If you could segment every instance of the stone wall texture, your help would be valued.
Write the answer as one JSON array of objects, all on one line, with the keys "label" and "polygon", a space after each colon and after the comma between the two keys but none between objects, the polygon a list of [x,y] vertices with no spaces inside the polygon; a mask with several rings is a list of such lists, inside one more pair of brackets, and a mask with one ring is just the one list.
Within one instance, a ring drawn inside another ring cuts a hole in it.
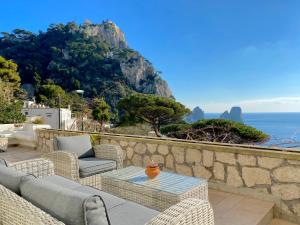
[{"label": "stone wall texture", "polygon": [[[164,170],[178,173],[186,175],[204,178],[209,180],[210,188],[247,195],[254,197],[272,201],[276,204],[275,209],[275,216],[281,218],[287,219],[294,222],[300,223],[300,152],[265,148],[254,146],[221,144],[197,142],[158,138],[111,134],[90,133],[94,144],[108,143],[118,145],[124,150],[124,165],[146,166],[148,161],[152,160],[163,165]],[[70,136],[84,134],[84,132],[80,132],[56,130],[37,130],[38,142],[38,150],[44,152],[52,151],[52,140],[54,136]]]}]

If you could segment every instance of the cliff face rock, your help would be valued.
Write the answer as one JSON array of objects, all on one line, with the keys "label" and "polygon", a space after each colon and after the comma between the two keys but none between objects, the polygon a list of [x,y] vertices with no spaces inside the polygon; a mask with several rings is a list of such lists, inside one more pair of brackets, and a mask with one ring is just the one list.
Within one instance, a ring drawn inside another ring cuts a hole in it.
[{"label": "cliff face rock", "polygon": [[184,120],[189,123],[193,123],[198,121],[199,120],[204,119],[204,111],[200,108],[198,106],[194,108],[190,114],[186,116]]},{"label": "cliff face rock", "polygon": [[114,48],[118,48],[123,49],[128,47],[127,43],[126,42],[124,33],[122,32],[118,26],[111,21],[106,21],[101,24],[93,24],[90,22],[86,22],[80,27],[80,31],[86,35],[95,37],[100,40],[105,42],[110,46]]},{"label": "cliff face rock", "polygon": [[101,24],[97,24],[85,23],[81,28],[81,32],[88,36],[92,36],[106,43],[110,46],[111,50],[107,53],[107,57],[114,59],[120,62],[120,67],[123,74],[126,78],[129,83],[135,91],[148,94],[155,94],[164,97],[172,97],[172,93],[166,81],[162,80],[158,73],[149,61],[145,59],[142,55],[135,51],[129,48],[127,43],[125,39],[125,36],[118,26],[111,21],[106,21]]},{"label": "cliff face rock", "polygon": [[136,91],[139,92],[149,94],[156,94],[163,97],[172,97],[172,93],[168,86],[167,82],[161,79],[159,75],[155,70],[151,63],[138,53],[133,51],[127,54],[129,55],[127,59],[117,57],[120,62],[121,71],[127,79],[129,83],[133,86]]},{"label": "cliff face rock", "polygon": [[220,118],[222,119],[226,119],[231,120],[237,122],[243,123],[242,111],[241,107],[232,107],[229,113],[227,110],[222,114],[221,114]]}]

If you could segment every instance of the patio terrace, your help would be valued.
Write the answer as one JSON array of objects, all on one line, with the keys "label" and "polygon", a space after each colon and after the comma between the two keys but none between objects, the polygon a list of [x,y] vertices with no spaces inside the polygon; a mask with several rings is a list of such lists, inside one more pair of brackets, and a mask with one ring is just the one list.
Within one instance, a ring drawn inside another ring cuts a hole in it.
[{"label": "patio terrace", "polygon": [[[257,199],[243,195],[235,194],[216,190],[212,189],[209,189],[209,198],[211,203],[214,210],[215,218],[215,224],[218,225],[292,225],[294,224],[278,219],[273,219],[274,216],[273,211],[274,207],[274,203]],[[0,157],[8,161],[13,162],[21,161],[36,158],[42,157],[42,152],[35,150],[31,148],[20,146],[15,147],[9,147],[6,152],[0,153]]]}]

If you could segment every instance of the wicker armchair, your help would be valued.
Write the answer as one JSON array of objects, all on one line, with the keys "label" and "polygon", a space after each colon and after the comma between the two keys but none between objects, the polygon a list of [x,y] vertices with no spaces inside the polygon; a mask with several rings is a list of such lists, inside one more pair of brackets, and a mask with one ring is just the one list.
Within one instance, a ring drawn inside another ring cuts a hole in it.
[{"label": "wicker armchair", "polygon": [[13,163],[7,162],[7,166],[10,167],[11,167],[18,171],[25,173],[34,175],[36,177],[41,178],[54,175],[54,164],[49,160],[41,158],[39,158],[30,160],[15,162]]},{"label": "wicker armchair", "polygon": [[[54,163],[55,170],[55,174],[78,182],[84,185],[92,186],[98,189],[101,189],[101,178],[100,174],[96,174],[88,177],[83,177],[85,178],[80,177],[79,168],[79,162],[78,157],[75,153],[62,150],[57,151],[52,151],[54,152],[44,154],[43,157],[50,160]],[[101,145],[97,145],[93,147],[95,153],[95,157],[101,159],[107,159],[112,160],[116,162],[116,169],[123,168],[123,150],[119,146],[107,144],[103,144]]]}]

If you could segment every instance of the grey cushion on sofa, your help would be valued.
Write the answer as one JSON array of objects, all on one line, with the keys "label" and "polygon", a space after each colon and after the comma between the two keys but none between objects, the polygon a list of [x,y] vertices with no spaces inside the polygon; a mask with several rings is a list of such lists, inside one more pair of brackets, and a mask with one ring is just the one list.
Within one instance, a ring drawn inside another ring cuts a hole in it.
[{"label": "grey cushion on sofa", "polygon": [[98,190],[92,187],[85,186],[81,186],[76,188],[75,190],[96,195],[100,195],[104,201],[107,209],[111,224],[112,225],[142,225],[147,223],[153,218],[160,213],[157,211],[129,201],[123,199],[112,195],[108,193]]},{"label": "grey cushion on sofa", "polygon": [[57,144],[57,150],[62,150],[76,153],[78,156],[78,158],[93,157],[95,156],[89,135],[80,135],[78,136],[56,137],[53,138],[55,139],[54,142],[56,146]]},{"label": "grey cushion on sofa", "polygon": [[108,214],[110,219],[111,225],[141,225],[145,224],[151,220],[153,218],[159,214],[159,212],[154,210],[132,202],[127,201],[127,202],[123,204],[108,210]]},{"label": "grey cushion on sofa", "polygon": [[20,190],[19,187],[22,177],[27,176],[26,174],[15,170],[15,169],[5,166],[7,165],[1,164],[0,165],[0,184],[4,186],[14,192],[18,194],[20,194]]},{"label": "grey cushion on sofa", "polygon": [[104,201],[107,209],[109,209],[126,202],[125,200],[112,195],[89,186],[85,186],[80,184],[77,182],[55,175],[53,176],[44,177],[43,180],[54,183],[54,184],[67,188],[89,194],[94,195],[100,195]]},{"label": "grey cushion on sofa", "polygon": [[7,164],[5,160],[4,159],[0,159],[0,166],[3,165],[3,166],[7,166]]},{"label": "grey cushion on sofa", "polygon": [[85,158],[79,159],[79,173],[80,177],[86,177],[112,170],[116,169],[116,162],[112,160],[102,159],[95,158],[93,157],[88,157],[90,158]]},{"label": "grey cushion on sofa", "polygon": [[99,190],[92,187],[86,186],[81,185],[75,182],[62,177],[56,176],[48,177],[42,179],[44,179],[67,188],[69,187],[74,190],[84,193],[94,195],[100,195],[105,203],[108,214],[110,219],[111,225],[142,225],[148,222],[153,218],[159,214],[159,212],[154,210],[132,202],[128,201],[105,192]]},{"label": "grey cushion on sofa", "polygon": [[20,188],[22,197],[64,223],[67,225],[110,225],[109,220],[106,211],[104,203],[101,197],[99,196],[88,194],[63,187],[47,181],[43,179],[27,179],[21,181]]}]

